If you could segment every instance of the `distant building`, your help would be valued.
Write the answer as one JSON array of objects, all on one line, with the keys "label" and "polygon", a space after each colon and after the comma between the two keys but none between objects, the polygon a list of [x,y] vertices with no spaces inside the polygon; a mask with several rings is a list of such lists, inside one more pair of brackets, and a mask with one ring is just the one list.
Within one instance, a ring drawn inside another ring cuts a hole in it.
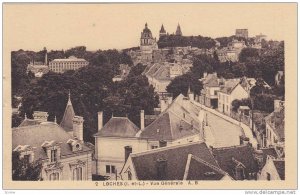
[{"label": "distant building", "polygon": [[236,31],[235,36],[238,37],[242,37],[247,39],[248,37],[248,29],[236,29]]},{"label": "distant building", "polygon": [[156,42],[156,38],[153,38],[151,30],[148,27],[148,26],[146,22],[145,27],[141,33],[140,44],[141,55],[142,61],[152,61],[152,54],[153,50],[158,49],[157,43]]},{"label": "distant building", "polygon": [[[93,148],[89,144],[84,142],[83,137],[83,118],[79,116],[75,116],[71,109],[72,105],[69,98],[63,121],[68,120],[67,126],[63,124],[59,125],[55,121],[53,122],[47,121],[48,113],[46,112],[35,111],[33,115],[34,119],[28,119],[25,115],[25,120],[21,123],[19,127],[12,129],[12,149],[20,154],[20,158],[24,158],[31,162],[39,160],[42,160],[42,165],[41,178],[44,180],[92,180],[92,160]],[[72,128],[70,129],[65,129],[65,127]]]},{"label": "distant building", "polygon": [[221,169],[208,148],[205,143],[197,142],[167,147],[163,147],[153,150],[136,153],[132,153],[129,157],[121,171],[121,176],[122,180],[232,180],[228,173],[227,173]]},{"label": "distant building", "polygon": [[217,108],[218,106],[218,98],[217,93],[220,89],[220,82],[217,76],[217,73],[210,74],[204,73],[204,75],[202,79],[198,79],[202,82],[203,85],[203,88],[200,93],[199,99],[199,103],[212,108]]},{"label": "distant building", "polygon": [[180,36],[182,36],[182,33],[181,28],[179,24],[178,22],[178,24],[175,35]]},{"label": "distant building", "polygon": [[240,83],[240,79],[232,79],[230,80],[225,82],[224,85],[223,84],[218,92],[217,91],[218,97],[218,111],[230,116],[231,114],[231,109],[232,105],[231,104],[233,100],[239,100],[244,99],[249,97],[249,93],[246,89],[242,87]]},{"label": "distant building", "polygon": [[222,169],[227,172],[230,176],[236,180],[256,180],[257,178],[257,173],[259,170],[257,160],[254,155],[255,152],[253,148],[248,144],[241,144],[243,145],[229,147],[219,148],[213,148],[212,152],[216,159],[221,169]]},{"label": "distant building", "polygon": [[276,159],[273,157],[268,155],[265,165],[261,171],[261,172],[258,179],[261,180],[265,180],[269,181],[274,180],[285,180],[285,160],[283,159]]},{"label": "distant building", "polygon": [[265,118],[266,124],[266,146],[269,147],[275,147],[276,151],[280,154],[280,158],[284,156],[285,146],[285,134],[284,123],[285,125],[284,101],[278,100],[274,100],[274,111]]},{"label": "distant building", "polygon": [[55,59],[50,62],[49,63],[49,69],[54,72],[58,73],[62,73],[69,70],[76,70],[86,66],[90,63],[89,62],[82,58],[77,58],[74,56],[70,56],[69,58],[65,59]]},{"label": "distant building", "polygon": [[47,50],[45,46],[44,49],[44,62],[40,62],[36,61],[33,59],[29,62],[31,63],[27,65],[27,73],[32,72],[35,76],[36,77],[41,77],[45,74],[49,72],[48,62],[47,55]]}]

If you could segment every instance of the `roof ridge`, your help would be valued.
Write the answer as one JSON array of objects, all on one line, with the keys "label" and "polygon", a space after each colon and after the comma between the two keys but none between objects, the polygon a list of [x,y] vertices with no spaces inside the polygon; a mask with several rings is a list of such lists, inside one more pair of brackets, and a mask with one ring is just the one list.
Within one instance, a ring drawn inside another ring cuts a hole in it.
[{"label": "roof ridge", "polygon": [[191,142],[183,144],[171,145],[172,146],[161,147],[154,149],[144,151],[136,153],[133,153],[129,154],[133,157],[136,157],[148,154],[154,153],[159,151],[163,151],[171,149],[174,149],[182,147],[186,147],[191,145],[204,144],[206,145],[205,142],[197,141],[195,142]]},{"label": "roof ridge", "polygon": [[222,150],[235,148],[239,148],[247,146],[250,146],[246,144],[241,144],[243,145],[237,145],[224,147],[216,148],[212,148],[215,150]]},{"label": "roof ridge", "polygon": [[[47,121],[47,123],[44,123],[42,122],[38,124],[30,125],[30,126],[31,127],[35,127],[41,125],[53,125],[53,124],[58,126],[61,127],[61,126],[56,123],[51,121]],[[17,126],[19,127],[13,127],[12,130],[16,130],[26,128],[28,128],[29,126]]]}]

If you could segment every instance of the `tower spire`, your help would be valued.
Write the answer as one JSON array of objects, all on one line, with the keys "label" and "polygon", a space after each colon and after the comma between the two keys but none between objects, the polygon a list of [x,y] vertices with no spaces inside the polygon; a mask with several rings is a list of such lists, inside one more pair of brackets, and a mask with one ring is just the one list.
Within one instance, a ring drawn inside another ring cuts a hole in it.
[{"label": "tower spire", "polygon": [[71,97],[70,90],[69,88],[68,97],[68,101],[67,105],[72,105],[71,101]]}]

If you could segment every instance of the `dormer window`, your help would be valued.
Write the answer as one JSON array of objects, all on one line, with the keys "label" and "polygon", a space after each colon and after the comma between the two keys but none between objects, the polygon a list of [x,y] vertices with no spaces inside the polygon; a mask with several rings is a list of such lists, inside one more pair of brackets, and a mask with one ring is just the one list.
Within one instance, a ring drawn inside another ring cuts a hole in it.
[{"label": "dormer window", "polygon": [[81,151],[82,149],[82,142],[80,140],[74,139],[69,139],[67,142],[71,148],[72,151],[74,152]]},{"label": "dormer window", "polygon": [[51,150],[51,162],[56,162],[57,160],[57,149],[53,149],[55,150]]},{"label": "dormer window", "polygon": [[60,158],[61,152],[60,143],[58,143],[54,141],[45,141],[42,145],[43,148],[47,155],[50,162],[52,163],[57,162]]}]

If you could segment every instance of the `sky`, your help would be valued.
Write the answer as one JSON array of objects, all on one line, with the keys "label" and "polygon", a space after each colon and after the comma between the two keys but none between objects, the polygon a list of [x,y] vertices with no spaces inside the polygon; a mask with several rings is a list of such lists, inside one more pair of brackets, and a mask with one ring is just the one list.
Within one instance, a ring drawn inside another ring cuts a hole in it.
[{"label": "sky", "polygon": [[45,47],[49,50],[56,50],[67,49],[77,46],[86,46],[88,50],[92,51],[100,49],[121,49],[138,46],[140,36],[146,22],[154,37],[159,38],[159,30],[163,23],[167,32],[172,33],[176,31],[177,24],[180,24],[183,35],[199,35],[213,37],[230,36],[234,34],[236,28],[248,28],[250,37],[262,33],[267,35],[269,39],[278,40],[284,40],[286,19],[285,16],[291,8],[290,4],[261,4],[213,3],[210,4],[206,3],[171,3],[173,4],[160,3],[136,4],[133,3],[129,4],[4,4],[3,19],[4,40],[8,39],[9,49],[16,50],[20,49],[38,51]]}]

